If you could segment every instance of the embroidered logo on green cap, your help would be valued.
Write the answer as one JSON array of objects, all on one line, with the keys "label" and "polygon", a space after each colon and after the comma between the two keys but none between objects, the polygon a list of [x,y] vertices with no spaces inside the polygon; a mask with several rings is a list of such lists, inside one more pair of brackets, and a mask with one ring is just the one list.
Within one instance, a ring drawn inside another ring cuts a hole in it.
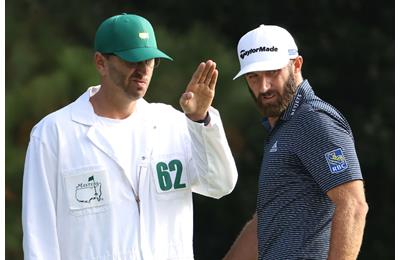
[{"label": "embroidered logo on green cap", "polygon": [[146,32],[143,32],[139,33],[139,38],[144,39],[148,39],[149,38],[149,34]]}]

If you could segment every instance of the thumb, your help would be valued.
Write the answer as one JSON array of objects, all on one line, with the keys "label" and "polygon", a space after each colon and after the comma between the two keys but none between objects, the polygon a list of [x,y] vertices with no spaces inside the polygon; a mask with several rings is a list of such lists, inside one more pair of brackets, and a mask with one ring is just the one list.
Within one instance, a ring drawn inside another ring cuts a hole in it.
[{"label": "thumb", "polygon": [[184,100],[188,100],[187,101],[193,98],[194,95],[193,92],[186,92],[184,93],[183,93],[181,98]]},{"label": "thumb", "polygon": [[181,106],[182,105],[186,105],[189,100],[193,98],[194,94],[191,92],[187,92],[183,93],[180,99]]},{"label": "thumb", "polygon": [[193,98],[194,94],[191,92],[187,92],[183,93],[180,99],[180,105],[186,114],[189,111],[187,111],[189,108],[189,101]]}]

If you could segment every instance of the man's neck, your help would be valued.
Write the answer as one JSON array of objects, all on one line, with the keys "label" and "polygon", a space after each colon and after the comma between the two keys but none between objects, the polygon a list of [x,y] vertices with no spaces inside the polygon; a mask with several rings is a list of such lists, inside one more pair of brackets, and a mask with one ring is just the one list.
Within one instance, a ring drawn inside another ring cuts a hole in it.
[{"label": "man's neck", "polygon": [[268,117],[268,120],[272,130],[272,127],[273,129],[276,124],[279,118],[280,117]]},{"label": "man's neck", "polygon": [[89,100],[93,107],[95,114],[99,116],[115,119],[123,119],[129,117],[136,109],[136,104],[137,100],[133,100],[128,98],[124,94],[114,92],[110,93],[107,88],[102,86],[96,94],[92,96]]}]

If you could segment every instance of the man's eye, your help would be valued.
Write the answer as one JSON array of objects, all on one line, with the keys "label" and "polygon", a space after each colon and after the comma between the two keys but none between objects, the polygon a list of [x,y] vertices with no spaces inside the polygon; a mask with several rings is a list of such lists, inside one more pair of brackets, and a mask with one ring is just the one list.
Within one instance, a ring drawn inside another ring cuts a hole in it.
[{"label": "man's eye", "polygon": [[280,70],[281,69],[276,69],[278,70],[274,70],[270,71],[270,75],[275,76],[273,75],[277,75]]}]

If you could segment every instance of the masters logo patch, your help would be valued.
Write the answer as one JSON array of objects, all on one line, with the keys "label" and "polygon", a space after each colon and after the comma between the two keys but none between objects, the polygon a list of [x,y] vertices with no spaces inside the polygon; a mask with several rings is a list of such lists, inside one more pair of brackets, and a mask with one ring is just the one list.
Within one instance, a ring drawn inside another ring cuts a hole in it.
[{"label": "masters logo patch", "polygon": [[347,169],[348,167],[348,165],[344,156],[343,152],[341,148],[339,148],[325,154],[325,157],[326,159],[331,172],[332,173],[338,173],[343,171]]},{"label": "masters logo patch", "polygon": [[[66,195],[69,203],[69,209],[72,211],[77,211],[73,215],[85,214],[89,212],[100,212],[105,210],[110,201],[109,189],[105,169],[101,166],[84,166],[84,167],[63,172],[62,174],[64,179]],[[90,210],[88,211],[83,211],[83,209]]]},{"label": "masters logo patch", "polygon": [[75,198],[78,202],[83,203],[89,203],[89,204],[93,201],[97,200],[97,202],[98,202],[105,199],[102,196],[102,183],[98,181],[96,181],[93,175],[88,178],[87,182],[82,182],[78,184],[77,185],[75,189]]}]

